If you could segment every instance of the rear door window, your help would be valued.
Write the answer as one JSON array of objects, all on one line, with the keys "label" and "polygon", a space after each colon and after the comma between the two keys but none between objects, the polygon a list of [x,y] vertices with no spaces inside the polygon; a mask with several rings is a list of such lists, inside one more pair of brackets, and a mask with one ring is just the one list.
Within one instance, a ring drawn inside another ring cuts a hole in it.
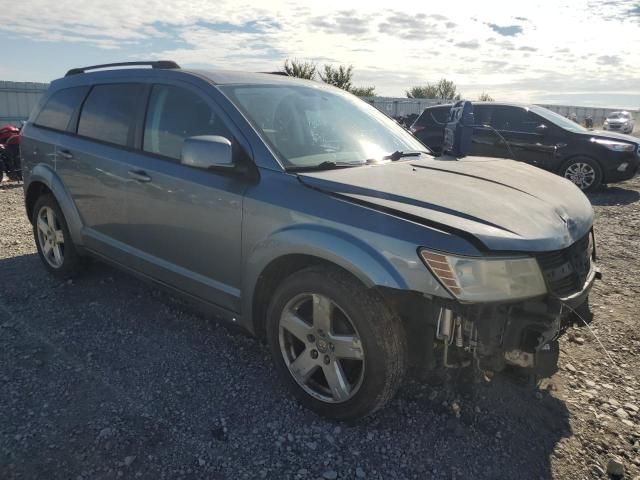
[{"label": "rear door window", "polygon": [[491,124],[495,129],[516,132],[535,133],[535,128],[541,123],[538,117],[530,111],[520,107],[494,107],[493,113],[491,117]]},{"label": "rear door window", "polygon": [[38,115],[35,121],[35,125],[62,131],[66,130],[73,114],[79,106],[88,91],[88,87],[74,87],[60,90],[52,94]]},{"label": "rear door window", "polygon": [[451,107],[436,107],[434,108],[429,108],[425,109],[418,120],[417,119],[416,125],[423,126],[444,126],[448,119],[448,115]]},{"label": "rear door window", "polygon": [[474,113],[474,121],[475,125],[484,125],[488,124],[491,125],[491,121],[492,107],[485,105],[482,105],[473,107]]},{"label": "rear door window", "polygon": [[133,128],[136,118],[138,102],[143,92],[143,85],[137,84],[109,84],[107,85],[97,85],[92,89],[83,106],[78,125],[78,134],[86,137],[122,146],[126,146],[132,142]]},{"label": "rear door window", "polygon": [[157,154],[180,161],[183,141],[189,137],[203,135],[218,135],[233,141],[232,136],[220,117],[213,110],[204,98],[191,91],[181,87],[166,85],[154,85],[151,94],[145,122],[143,144],[144,151]]}]

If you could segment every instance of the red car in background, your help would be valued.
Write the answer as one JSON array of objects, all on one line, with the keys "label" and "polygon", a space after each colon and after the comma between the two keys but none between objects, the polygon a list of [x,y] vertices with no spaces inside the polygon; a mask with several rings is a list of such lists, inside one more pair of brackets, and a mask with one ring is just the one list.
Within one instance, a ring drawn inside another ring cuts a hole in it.
[{"label": "red car in background", "polygon": [[22,180],[22,175],[20,161],[20,155],[19,150],[21,138],[21,128],[13,125],[6,125],[0,129],[0,182],[2,179],[2,174],[5,172],[10,180]]}]

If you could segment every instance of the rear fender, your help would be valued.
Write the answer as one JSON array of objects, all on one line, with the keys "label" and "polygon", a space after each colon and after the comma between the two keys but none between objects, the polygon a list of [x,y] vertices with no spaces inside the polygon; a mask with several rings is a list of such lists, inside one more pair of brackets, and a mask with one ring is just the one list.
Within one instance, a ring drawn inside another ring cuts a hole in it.
[{"label": "rear fender", "polygon": [[[70,195],[59,176],[56,173],[51,166],[44,164],[37,164],[29,173],[28,179],[24,179],[29,183],[25,185],[25,200],[31,188],[38,182],[44,184],[53,194],[61,209],[66,221],[71,236],[75,246],[83,247],[83,244],[81,232],[83,227],[83,223],[80,215]],[[31,212],[26,213],[31,217]]]}]

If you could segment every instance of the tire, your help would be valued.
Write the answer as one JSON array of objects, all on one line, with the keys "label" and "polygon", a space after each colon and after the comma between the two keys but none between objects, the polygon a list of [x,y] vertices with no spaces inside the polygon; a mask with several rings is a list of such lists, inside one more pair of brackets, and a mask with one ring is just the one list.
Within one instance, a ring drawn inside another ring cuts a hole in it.
[{"label": "tire", "polygon": [[[338,420],[356,420],[367,416],[386,405],[392,398],[403,381],[407,366],[407,342],[401,321],[388,307],[378,294],[365,288],[362,284],[345,272],[333,267],[321,266],[299,271],[286,278],[276,291],[267,313],[267,339],[278,373],[291,392],[303,406],[323,416]],[[300,367],[296,377],[291,371]],[[329,385],[339,387],[330,390]]]},{"label": "tire", "polygon": [[588,157],[578,156],[570,159],[563,164],[559,172],[561,176],[570,180],[584,192],[591,192],[596,190],[602,185],[602,169],[596,161]]},{"label": "tire", "polygon": [[34,238],[40,258],[47,270],[58,278],[65,279],[73,277],[80,271],[83,262],[73,242],[64,216],[55,198],[50,194],[44,194],[36,200],[32,213]]}]

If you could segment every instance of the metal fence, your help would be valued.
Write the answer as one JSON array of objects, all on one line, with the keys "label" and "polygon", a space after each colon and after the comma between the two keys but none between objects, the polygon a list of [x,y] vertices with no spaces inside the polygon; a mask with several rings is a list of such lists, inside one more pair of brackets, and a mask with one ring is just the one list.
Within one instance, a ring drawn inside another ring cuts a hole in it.
[{"label": "metal fence", "polygon": [[612,112],[624,110],[629,112],[635,119],[636,123],[640,123],[640,110],[636,109],[621,109],[611,108],[589,107],[572,106],[564,105],[555,105],[541,104],[540,106],[544,107],[566,117],[575,114],[579,123],[584,124],[587,117],[590,116],[593,120],[595,128],[601,128],[606,117]]},{"label": "metal fence", "polygon": [[[426,107],[446,103],[451,103],[451,101],[439,99],[418,99],[383,97],[365,97],[364,100],[383,112],[392,117],[404,117],[413,114],[420,114]],[[583,124],[589,115],[593,119],[595,128],[600,128],[608,115],[613,112],[623,110],[614,108],[589,107],[545,104],[538,104],[566,117],[575,114],[579,123]],[[640,123],[640,109],[626,109],[634,116],[636,123]]]},{"label": "metal fence", "polygon": [[31,82],[20,82],[0,81],[0,126],[7,123],[13,123],[15,124],[27,119],[31,111],[38,101],[43,92],[48,88],[48,84]]},{"label": "metal fence", "polygon": [[414,99],[404,98],[382,97],[367,97],[362,98],[379,110],[392,117],[403,117],[414,114],[419,115],[427,107],[444,103],[448,103],[448,101],[439,99]]}]

